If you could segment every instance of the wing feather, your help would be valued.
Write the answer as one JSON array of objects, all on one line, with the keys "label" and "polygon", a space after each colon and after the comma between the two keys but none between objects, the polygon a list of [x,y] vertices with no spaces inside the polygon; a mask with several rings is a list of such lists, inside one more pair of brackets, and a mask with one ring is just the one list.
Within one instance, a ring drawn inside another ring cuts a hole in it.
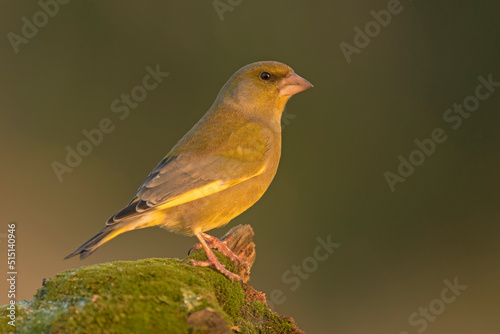
[{"label": "wing feather", "polygon": [[268,155],[273,133],[256,123],[246,123],[236,131],[227,133],[227,139],[224,145],[203,151],[186,150],[178,154],[171,154],[164,158],[151,172],[138,190],[135,197],[130,204],[108,220],[108,225],[112,225],[123,219],[135,216],[152,209],[165,209],[192,201],[214,194],[259,175],[266,170],[266,159]]}]

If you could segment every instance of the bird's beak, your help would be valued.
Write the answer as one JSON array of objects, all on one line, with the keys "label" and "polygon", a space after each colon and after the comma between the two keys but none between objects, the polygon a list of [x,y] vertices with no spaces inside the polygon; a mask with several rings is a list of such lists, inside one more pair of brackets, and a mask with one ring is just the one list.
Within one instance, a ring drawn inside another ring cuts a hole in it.
[{"label": "bird's beak", "polygon": [[279,84],[279,96],[291,96],[298,93],[313,87],[313,86],[310,82],[296,74],[292,72],[292,73],[283,78]]}]

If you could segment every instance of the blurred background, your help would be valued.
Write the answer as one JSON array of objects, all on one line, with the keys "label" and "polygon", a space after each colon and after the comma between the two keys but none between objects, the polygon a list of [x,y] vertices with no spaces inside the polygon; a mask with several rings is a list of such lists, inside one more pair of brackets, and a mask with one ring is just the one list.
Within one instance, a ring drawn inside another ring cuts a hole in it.
[{"label": "blurred background", "polygon": [[[500,87],[481,87],[480,93],[490,95],[474,106],[478,76],[500,83],[500,3],[496,1],[385,1],[222,1],[118,2],[83,1],[48,7],[53,16],[36,14],[44,9],[37,2],[1,1],[0,84],[1,227],[0,236],[1,261],[5,264],[7,223],[17,222],[18,300],[31,299],[44,277],[49,278],[62,271],[100,262],[158,257],[183,257],[196,240],[153,228],[122,234],[86,260],[61,260],[101,229],[107,218],[127,204],[151,169],[209,108],[223,84],[239,67],[258,60],[276,60],[286,63],[316,86],[290,100],[283,121],[283,150],[279,171],[268,192],[257,204],[226,227],[210,232],[219,237],[235,224],[252,224],[258,253],[250,284],[270,295],[272,291],[282,291],[272,305],[279,314],[293,317],[306,333],[440,333],[499,333],[498,309],[500,269],[499,121]],[[85,138],[81,131],[94,129],[107,117],[114,127],[71,172],[63,172],[61,183],[53,169],[54,161],[66,165],[67,146],[74,148]],[[111,108],[112,102],[141,84],[148,67],[171,73],[122,120]],[[441,128],[447,138],[410,174],[389,186],[386,171],[398,175],[399,155],[408,160],[417,147],[414,141],[428,139],[435,128]],[[457,129],[443,119],[446,110],[466,100],[475,110],[466,115]],[[325,261],[314,259],[318,238],[340,244]],[[461,287],[446,291],[447,303],[441,296],[446,281]],[[9,302],[3,279],[0,305]],[[368,23],[369,35],[363,38],[355,27],[363,31]],[[28,26],[35,21],[39,26],[36,32]],[[377,15],[384,24],[372,23]],[[300,274],[292,269],[305,266]]]}]

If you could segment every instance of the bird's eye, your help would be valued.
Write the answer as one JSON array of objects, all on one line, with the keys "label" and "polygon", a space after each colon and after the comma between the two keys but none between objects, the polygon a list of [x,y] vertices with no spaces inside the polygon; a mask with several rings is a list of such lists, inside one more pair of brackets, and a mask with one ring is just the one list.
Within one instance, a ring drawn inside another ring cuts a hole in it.
[{"label": "bird's eye", "polygon": [[261,79],[266,81],[270,79],[271,77],[271,76],[268,72],[264,72],[260,74],[260,77]]}]

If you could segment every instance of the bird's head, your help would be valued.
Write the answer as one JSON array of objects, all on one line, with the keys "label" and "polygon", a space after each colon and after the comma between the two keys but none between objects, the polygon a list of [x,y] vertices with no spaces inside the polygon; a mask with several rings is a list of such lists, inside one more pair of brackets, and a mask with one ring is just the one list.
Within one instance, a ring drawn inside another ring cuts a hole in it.
[{"label": "bird's head", "polygon": [[286,103],[291,96],[314,86],[309,82],[295,73],[292,68],[282,63],[273,61],[262,61],[247,65],[236,72],[227,82],[221,90],[219,94],[219,98],[226,99],[230,99],[250,112],[264,114],[261,116],[270,116],[265,114],[271,113],[274,116],[280,117]]}]

